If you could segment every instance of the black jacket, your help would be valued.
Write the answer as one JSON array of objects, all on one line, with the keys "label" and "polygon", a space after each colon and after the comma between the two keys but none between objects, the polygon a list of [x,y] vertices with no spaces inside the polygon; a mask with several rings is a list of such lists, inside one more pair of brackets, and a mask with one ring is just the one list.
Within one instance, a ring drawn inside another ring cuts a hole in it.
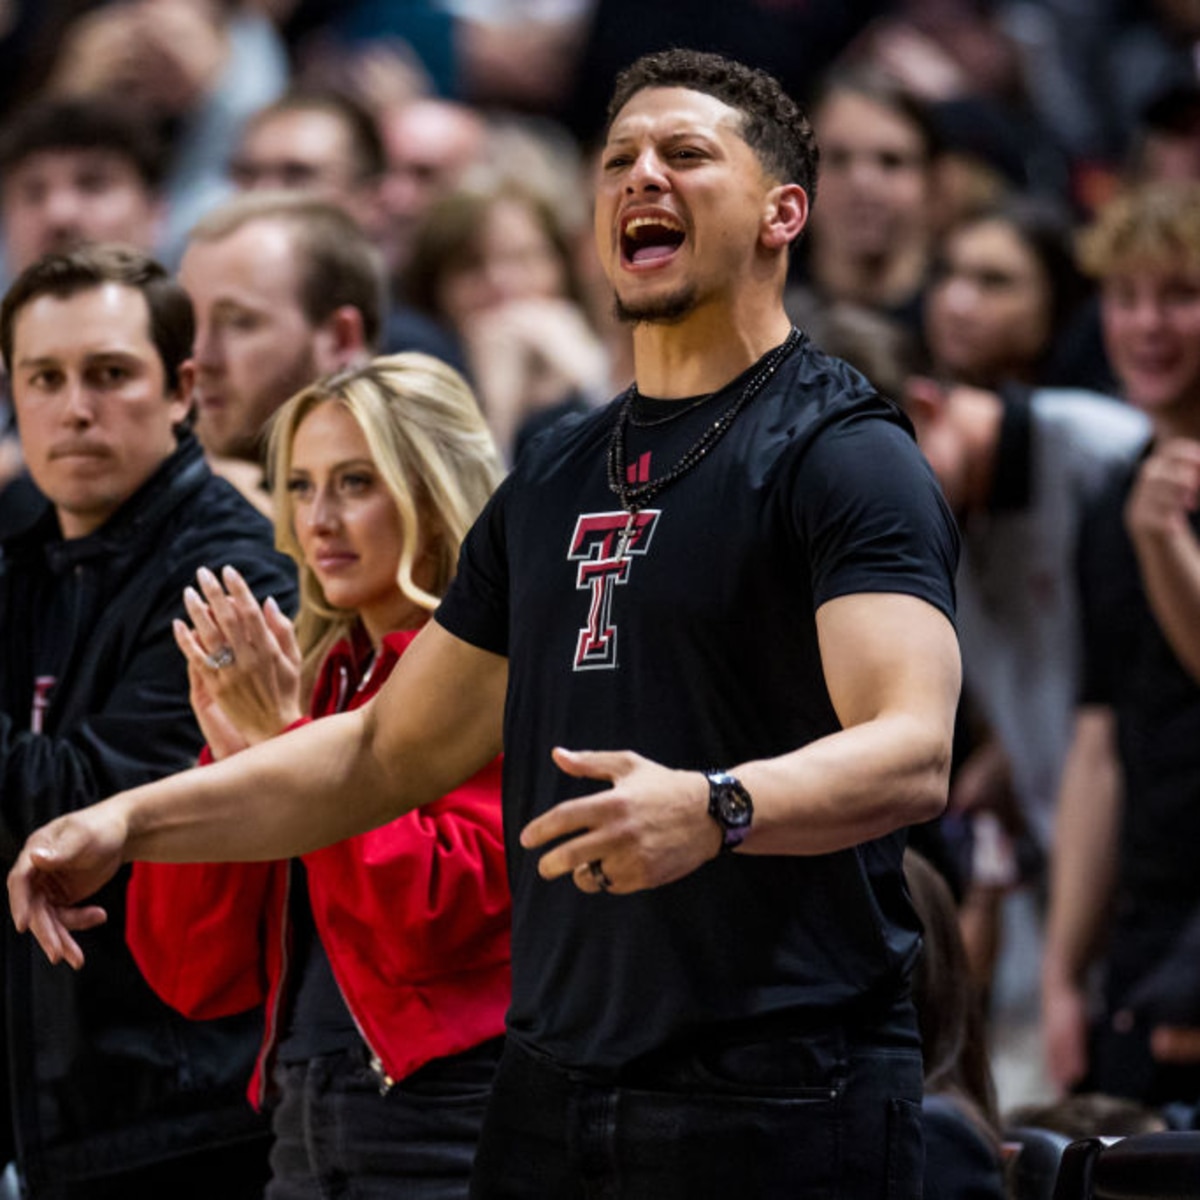
[{"label": "black jacket", "polygon": [[[65,542],[49,504],[30,528],[7,539],[0,551],[0,857],[6,867],[27,835],[47,819],[192,765],[202,740],[189,706],[185,660],[172,640],[171,618],[184,616],[181,594],[200,566],[236,565],[260,599],[270,594],[289,612],[295,605],[294,569],[273,547],[270,526],[229,485],[213,476],[190,434],[150,480],[98,532]],[[100,893],[109,923],[79,937],[88,961],[81,972],[49,965],[31,937],[17,937],[5,911],[3,938],[8,1096],[18,1159],[35,1196],[40,1180],[83,1180],[258,1133],[261,1128],[242,1097],[261,1033],[261,1013],[205,1023],[188,1022],[159,1001],[141,978],[123,942],[126,871]]]}]

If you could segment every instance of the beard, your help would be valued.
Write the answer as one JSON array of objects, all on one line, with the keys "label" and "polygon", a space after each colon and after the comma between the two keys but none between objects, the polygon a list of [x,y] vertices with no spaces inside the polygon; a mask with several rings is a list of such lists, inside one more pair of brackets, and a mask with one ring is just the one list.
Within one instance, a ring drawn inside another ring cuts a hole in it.
[{"label": "beard", "polygon": [[693,311],[697,304],[697,294],[694,286],[686,284],[673,293],[630,303],[624,301],[615,293],[613,311],[617,320],[626,324],[651,323],[670,324],[679,322]]}]

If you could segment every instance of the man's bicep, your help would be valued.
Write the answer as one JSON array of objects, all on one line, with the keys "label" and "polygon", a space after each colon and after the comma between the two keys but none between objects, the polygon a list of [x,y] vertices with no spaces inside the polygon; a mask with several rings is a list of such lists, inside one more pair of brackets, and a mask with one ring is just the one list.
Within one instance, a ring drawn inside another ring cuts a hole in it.
[{"label": "man's bicep", "polygon": [[501,751],[504,703],[507,685],[507,658],[476,647],[449,632],[435,620],[430,620],[413,642],[367,711],[368,737],[384,767],[404,786],[416,785],[421,793],[417,804],[437,798],[482,768]]},{"label": "man's bicep", "polygon": [[962,674],[956,633],[949,619],[935,606],[915,596],[902,593],[857,593],[838,597],[821,605],[815,617],[827,690],[843,729],[889,714],[904,713],[933,721],[947,739],[951,738]]}]

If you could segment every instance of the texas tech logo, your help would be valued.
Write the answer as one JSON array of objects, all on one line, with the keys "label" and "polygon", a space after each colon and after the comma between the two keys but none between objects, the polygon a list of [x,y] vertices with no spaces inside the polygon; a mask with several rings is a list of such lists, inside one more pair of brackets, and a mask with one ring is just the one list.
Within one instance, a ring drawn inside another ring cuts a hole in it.
[{"label": "texas tech logo", "polygon": [[633,558],[647,553],[661,510],[645,510],[632,515],[624,511],[581,515],[577,520],[567,558],[579,563],[576,575],[576,588],[591,593],[587,625],[579,631],[574,662],[574,670],[611,669],[617,666],[617,632],[612,613],[614,589],[628,580]]}]

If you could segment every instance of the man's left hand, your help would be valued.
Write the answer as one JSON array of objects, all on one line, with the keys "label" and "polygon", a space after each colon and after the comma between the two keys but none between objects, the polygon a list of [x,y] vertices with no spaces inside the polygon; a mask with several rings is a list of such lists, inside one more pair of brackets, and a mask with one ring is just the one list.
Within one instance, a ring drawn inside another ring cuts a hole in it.
[{"label": "man's left hand", "polygon": [[547,881],[569,874],[581,891],[628,893],[669,883],[690,873],[720,851],[721,830],[708,814],[708,784],[701,772],[669,769],[630,751],[596,752],[556,749],[551,753],[556,765],[568,775],[611,782],[611,788],[562,803],[528,824],[521,834],[521,845],[529,851],[566,838],[539,859],[539,872]]}]

